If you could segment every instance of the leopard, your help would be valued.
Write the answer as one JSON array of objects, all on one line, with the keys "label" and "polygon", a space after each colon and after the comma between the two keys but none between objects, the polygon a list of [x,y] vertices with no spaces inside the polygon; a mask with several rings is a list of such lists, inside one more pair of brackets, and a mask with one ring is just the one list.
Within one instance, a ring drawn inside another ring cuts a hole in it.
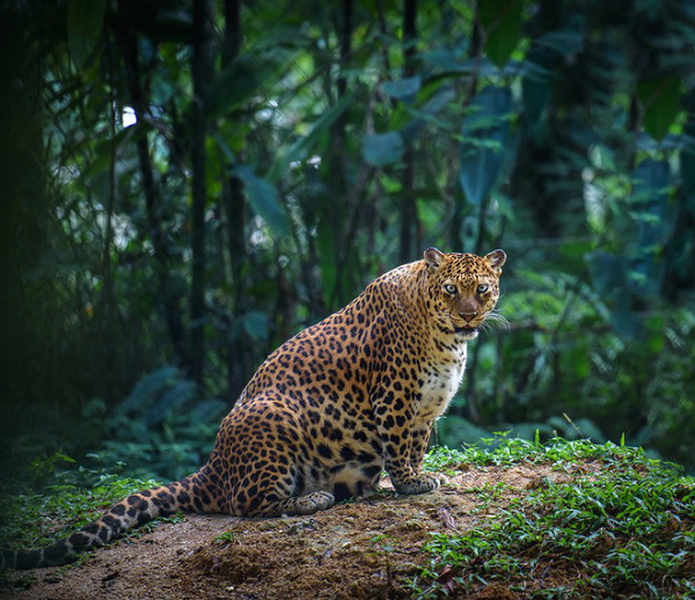
[{"label": "leopard", "polygon": [[72,562],[80,553],[110,543],[129,529],[174,512],[219,513],[248,518],[310,515],[349,498],[365,498],[377,491],[384,471],[397,494],[419,494],[434,491],[447,481],[444,475],[422,469],[434,422],[445,413],[463,378],[467,357],[467,343],[500,314],[495,310],[500,292],[499,281],[507,255],[500,248],[482,256],[471,253],[445,253],[433,247],[426,249],[422,259],[397,267],[374,280],[347,306],[285,341],[260,365],[220,425],[210,457],[198,471],[180,480],[131,495],[108,508],[101,517],[82,529],[44,548],[0,551],[0,570],[57,566]]}]

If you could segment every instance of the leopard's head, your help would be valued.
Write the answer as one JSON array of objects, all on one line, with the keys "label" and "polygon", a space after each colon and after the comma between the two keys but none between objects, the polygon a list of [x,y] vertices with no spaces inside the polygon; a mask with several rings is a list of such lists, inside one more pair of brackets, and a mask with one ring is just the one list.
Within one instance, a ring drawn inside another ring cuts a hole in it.
[{"label": "leopard's head", "polygon": [[435,248],[428,248],[424,253],[427,277],[426,304],[437,328],[444,333],[453,334],[465,340],[477,337],[478,329],[492,313],[499,296],[499,280],[506,257],[505,251],[499,249],[491,252],[482,257],[468,253],[443,253]]}]

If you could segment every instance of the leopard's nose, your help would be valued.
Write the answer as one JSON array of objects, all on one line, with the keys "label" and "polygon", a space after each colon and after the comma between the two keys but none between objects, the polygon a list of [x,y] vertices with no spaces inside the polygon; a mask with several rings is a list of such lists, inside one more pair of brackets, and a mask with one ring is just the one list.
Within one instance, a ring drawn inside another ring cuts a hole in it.
[{"label": "leopard's nose", "polygon": [[479,312],[476,311],[472,312],[459,312],[460,316],[468,321],[469,321],[477,317],[478,313]]}]

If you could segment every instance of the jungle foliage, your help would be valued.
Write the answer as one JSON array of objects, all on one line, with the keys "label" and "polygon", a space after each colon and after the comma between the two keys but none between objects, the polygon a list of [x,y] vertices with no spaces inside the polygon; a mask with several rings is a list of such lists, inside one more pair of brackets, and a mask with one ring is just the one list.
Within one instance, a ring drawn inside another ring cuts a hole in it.
[{"label": "jungle foliage", "polygon": [[688,0],[539,0],[359,0],[244,3],[239,0],[157,2],[153,0],[12,0],[0,6],[1,167],[5,213],[0,230],[1,424],[7,466],[19,467],[34,457],[93,454],[98,461],[125,461],[135,471],[173,478],[201,463],[210,447],[218,421],[263,358],[285,339],[348,302],[377,274],[418,257],[431,244],[448,251],[484,252],[502,246],[508,254],[500,306],[510,326],[487,331],[471,346],[468,374],[447,418],[439,422],[438,441],[453,446],[507,429],[522,437],[621,439],[692,468],[694,402],[695,168],[695,7]]},{"label": "jungle foliage", "polygon": [[[695,490],[692,477],[684,477],[670,465],[647,458],[642,450],[608,443],[598,445],[582,440],[571,442],[554,438],[546,445],[517,439],[502,439],[494,451],[485,448],[488,439],[478,448],[468,448],[461,452],[446,450],[431,453],[426,462],[439,469],[473,463],[477,466],[551,462],[554,472],[575,471],[569,483],[557,484],[549,477],[540,477],[493,519],[482,519],[481,525],[459,534],[434,533],[424,550],[432,555],[431,563],[415,583],[413,597],[436,598],[455,594],[460,585],[470,594],[494,582],[503,584],[501,588],[530,598],[674,598],[691,595],[695,588],[692,552],[695,542],[693,529]],[[482,502],[475,510],[484,514],[505,491],[507,484],[500,482],[475,490]],[[589,468],[591,461],[602,466],[598,469]]]}]

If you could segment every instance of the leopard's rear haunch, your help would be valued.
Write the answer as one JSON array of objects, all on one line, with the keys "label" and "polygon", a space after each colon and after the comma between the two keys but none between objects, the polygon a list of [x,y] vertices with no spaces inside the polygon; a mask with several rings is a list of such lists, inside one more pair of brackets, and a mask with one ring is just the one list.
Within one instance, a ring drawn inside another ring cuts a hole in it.
[{"label": "leopard's rear haunch", "polygon": [[464,375],[468,340],[474,339],[487,320],[504,320],[494,311],[499,295],[499,281],[507,255],[500,249],[481,257],[473,254],[445,253],[429,247],[421,260],[397,268],[374,280],[351,304],[286,341],[262,363],[221,425],[210,458],[200,471],[184,480],[131,496],[109,509],[101,519],[64,540],[38,551],[3,551],[0,568],[26,568],[67,563],[81,551],[103,545],[124,532],[151,519],[180,510],[258,517],[312,514],[346,498],[364,496],[373,489],[385,469],[397,493],[416,494],[435,490],[445,478],[422,470],[433,422],[444,414]]},{"label": "leopard's rear haunch", "polygon": [[142,525],[155,518],[172,514],[178,511],[218,512],[214,489],[212,489],[205,473],[202,470],[195,474],[173,483],[134,494],[110,507],[101,517],[81,530],[44,548],[28,550],[0,550],[0,571],[10,568],[19,569],[30,569],[38,567],[63,565],[72,562],[82,552],[105,545],[129,530]]}]

